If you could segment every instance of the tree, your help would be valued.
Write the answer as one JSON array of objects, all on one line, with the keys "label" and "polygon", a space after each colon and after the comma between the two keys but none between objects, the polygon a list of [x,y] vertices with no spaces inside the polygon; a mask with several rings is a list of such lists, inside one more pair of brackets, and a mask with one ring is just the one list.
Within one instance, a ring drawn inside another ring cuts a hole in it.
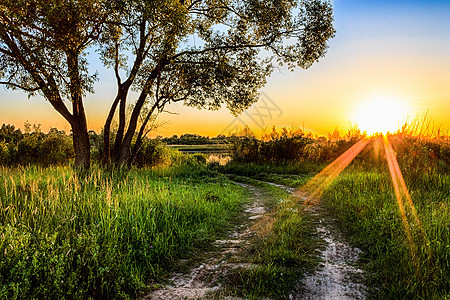
[{"label": "tree", "polygon": [[[71,123],[74,134],[74,146],[78,164],[88,165],[88,154],[86,146],[89,142],[82,100],[84,93],[92,90],[93,76],[88,73],[87,62],[84,55],[89,47],[98,47],[101,58],[105,65],[114,71],[117,83],[117,94],[112,104],[104,126],[103,162],[121,166],[130,164],[139,147],[133,147],[133,142],[142,140],[148,122],[158,113],[163,111],[167,104],[181,101],[186,105],[199,108],[218,109],[224,105],[234,114],[238,114],[258,100],[258,91],[265,83],[275,64],[285,64],[291,69],[297,66],[307,68],[325,54],[328,40],[334,36],[332,9],[329,2],[314,0],[297,1],[293,0],[155,0],[67,1],[53,1],[21,1],[8,1],[2,6],[0,52],[7,86],[32,92],[40,91],[61,114]],[[133,103],[131,114],[127,117],[126,110],[129,105],[131,88],[139,92],[138,96]],[[111,146],[111,123],[118,114],[118,127]],[[73,103],[73,113],[69,112],[62,101],[64,96]]]},{"label": "tree", "polygon": [[[88,73],[88,63],[85,56],[87,49],[97,41],[110,11],[107,5],[107,1],[84,0],[80,1],[54,0],[39,1],[19,0],[3,0],[0,5],[0,83],[12,89],[20,89],[32,96],[39,93],[68,121],[72,129],[76,166],[88,168],[90,164],[90,148],[86,117],[84,109],[83,98],[87,92],[92,92],[93,85],[96,75]],[[67,107],[66,102],[72,103],[72,111]]]}]

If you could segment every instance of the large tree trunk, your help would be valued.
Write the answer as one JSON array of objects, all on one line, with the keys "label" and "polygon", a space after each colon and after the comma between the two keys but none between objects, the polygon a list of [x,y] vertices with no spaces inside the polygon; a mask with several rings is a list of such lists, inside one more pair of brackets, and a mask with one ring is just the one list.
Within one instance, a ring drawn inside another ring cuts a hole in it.
[{"label": "large tree trunk", "polygon": [[149,121],[157,107],[157,103],[155,103],[150,110],[141,126],[134,145],[132,150],[131,151],[131,157],[130,161],[132,165],[136,159],[139,152],[143,144],[143,140],[145,136],[145,133],[146,127]]},{"label": "large tree trunk", "polygon": [[75,155],[75,168],[81,168],[86,170],[90,168],[90,144],[89,135],[86,126],[83,126],[83,124],[76,124],[72,126],[73,136],[73,143]]},{"label": "large tree trunk", "polygon": [[121,146],[115,154],[118,155],[116,163],[119,167],[130,166],[131,162],[131,145],[133,137],[136,131],[138,118],[143,105],[148,94],[144,90],[140,96],[133,110],[128,127],[128,129],[122,142]]},{"label": "large tree trunk", "polygon": [[119,105],[119,124],[112,153],[111,154],[111,160],[115,163],[117,162],[120,156],[120,150],[122,146],[122,142],[123,140],[126,122],[126,98],[122,97],[120,102]]},{"label": "large tree trunk", "polygon": [[84,169],[86,170],[90,168],[90,142],[87,127],[87,121],[83,103],[81,81],[79,71],[79,66],[78,62],[79,54],[76,50],[67,51],[67,59],[70,82],[69,86],[72,100],[73,115],[73,119],[71,123],[73,134],[73,143],[75,155],[75,167]]},{"label": "large tree trunk", "polygon": [[114,117],[115,111],[118,104],[120,100],[120,93],[119,91],[118,95],[114,101],[104,125],[103,134],[103,150],[102,165],[107,166],[110,162],[111,153],[110,152],[110,138],[111,124]]}]

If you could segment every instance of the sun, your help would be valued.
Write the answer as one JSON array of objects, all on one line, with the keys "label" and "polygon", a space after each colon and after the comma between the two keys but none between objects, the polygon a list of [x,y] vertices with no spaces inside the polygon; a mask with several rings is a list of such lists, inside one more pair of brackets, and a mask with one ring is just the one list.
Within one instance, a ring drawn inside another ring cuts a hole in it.
[{"label": "sun", "polygon": [[365,131],[370,135],[381,133],[396,132],[408,116],[409,110],[405,102],[399,100],[393,97],[383,97],[374,97],[361,103],[355,110],[351,118],[351,121],[356,124],[361,131]]}]

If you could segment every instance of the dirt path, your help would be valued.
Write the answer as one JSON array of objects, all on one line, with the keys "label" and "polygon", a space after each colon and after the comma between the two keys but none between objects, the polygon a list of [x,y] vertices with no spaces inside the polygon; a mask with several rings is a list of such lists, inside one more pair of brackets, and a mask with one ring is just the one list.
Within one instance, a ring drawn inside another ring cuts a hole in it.
[{"label": "dirt path", "polygon": [[[213,247],[205,256],[205,260],[191,268],[189,272],[185,273],[175,273],[170,279],[167,285],[159,289],[154,291],[142,299],[193,299],[204,298],[208,299],[210,294],[216,293],[220,290],[221,286],[219,282],[219,278],[234,269],[245,267],[252,267],[247,263],[243,263],[234,257],[242,247],[247,246],[254,233],[251,227],[255,220],[262,218],[266,210],[263,199],[263,191],[259,188],[250,185],[238,183],[240,185],[248,189],[252,195],[250,200],[245,209],[245,217],[243,223],[235,226],[234,230],[228,233],[228,239],[217,240],[213,243]],[[187,266],[193,262],[186,261]]]},{"label": "dirt path", "polygon": [[305,212],[310,214],[316,227],[317,234],[323,243],[323,247],[319,255],[321,262],[315,272],[306,276],[303,281],[305,291],[296,297],[296,299],[366,299],[366,288],[364,284],[364,272],[356,266],[362,251],[360,249],[352,247],[336,226],[336,222],[319,203],[313,206],[306,207]]},{"label": "dirt path", "polygon": [[[188,272],[182,273],[174,273],[170,279],[168,284],[144,297],[143,299],[193,299],[226,298],[220,296],[221,286],[219,282],[220,277],[237,268],[252,267],[252,265],[236,258],[242,248],[248,245],[255,233],[252,229],[252,224],[257,220],[264,217],[266,210],[264,203],[264,191],[260,188],[245,184],[238,184],[250,190],[252,196],[245,208],[245,217],[243,222],[235,227],[228,235],[228,239],[216,240],[209,252],[205,254],[202,262],[197,263],[187,260],[186,265],[191,266]],[[303,293],[295,295],[291,294],[289,299],[365,299],[366,289],[362,283],[364,272],[355,266],[361,251],[356,248],[352,248],[335,226],[335,222],[319,204],[307,208],[304,212],[311,215],[319,237],[323,242],[323,247],[318,254],[322,261],[315,272],[306,276],[303,281]],[[272,184],[292,193],[294,189],[278,184]]]}]

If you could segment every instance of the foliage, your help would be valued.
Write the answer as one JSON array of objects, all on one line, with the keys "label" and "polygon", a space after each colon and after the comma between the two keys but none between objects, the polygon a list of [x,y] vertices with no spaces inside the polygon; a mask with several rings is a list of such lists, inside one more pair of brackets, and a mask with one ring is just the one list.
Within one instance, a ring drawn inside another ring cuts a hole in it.
[{"label": "foliage", "polygon": [[262,162],[285,161],[289,161],[300,160],[303,156],[305,146],[313,141],[312,139],[306,136],[301,130],[289,131],[284,127],[281,133],[277,133],[274,126],[271,134],[259,141],[248,128],[244,128],[244,131],[233,140],[232,151],[232,156],[234,161],[239,162]]},{"label": "foliage", "polygon": [[161,138],[161,141],[167,144],[168,145],[196,145],[217,144],[228,144],[229,142],[229,138],[228,138],[224,135],[219,135],[216,137],[206,137],[195,134],[184,134],[180,136],[174,135],[171,137]]},{"label": "foliage", "polygon": [[169,164],[170,160],[170,150],[162,142],[157,139],[152,140],[146,140],[144,141],[141,149],[137,155],[136,159],[133,163],[140,167],[145,166],[150,166],[165,165]]},{"label": "foliage", "polygon": [[[70,162],[74,156],[74,153],[71,138],[63,132],[53,128],[46,134],[41,131],[39,126],[35,126],[34,131],[22,134],[21,130],[14,130],[14,126],[3,124],[2,129],[8,129],[0,131],[0,145],[0,165],[17,165],[38,164],[44,166],[62,164],[66,164]],[[13,132],[12,137],[9,133]]]},{"label": "foliage", "polygon": [[335,159],[343,153],[357,141],[362,138],[361,133],[354,131],[350,131],[342,138],[335,140],[328,140],[323,137],[315,137],[310,133],[306,133],[302,130],[298,128],[294,128],[288,129],[284,126],[279,133],[274,126],[272,132],[264,135],[261,139],[257,139],[251,131],[247,128],[242,132],[236,136],[230,137],[232,144],[232,157],[234,162],[241,163],[265,163],[302,162],[306,161],[315,162],[330,162]]},{"label": "foliage", "polygon": [[413,178],[425,173],[428,174],[436,172],[445,173],[450,173],[450,140],[442,139],[435,139],[403,138],[398,136],[391,138],[392,143],[396,151],[399,162],[403,168],[409,170],[408,174],[404,175]]},{"label": "foliage", "polygon": [[0,142],[9,143],[17,143],[20,138],[21,138],[22,134],[20,130],[16,129],[14,125],[5,124],[4,123],[0,129]]},{"label": "foliage", "polygon": [[80,176],[67,167],[0,169],[0,273],[0,297],[9,299],[28,298],[136,298],[138,290],[144,289],[149,281],[161,280],[176,259],[187,252],[205,245],[223,231],[232,216],[239,211],[244,193],[224,177],[200,167],[194,168],[181,165],[175,168],[161,168],[153,171],[148,169],[132,170],[124,176],[118,173],[94,169],[86,176]]},{"label": "foliage", "polygon": [[437,124],[429,113],[428,111],[421,115],[418,115],[414,118],[405,120],[403,124],[400,129],[395,134],[402,137],[411,138],[415,138],[432,140],[447,139],[448,141],[449,135],[449,131],[445,132],[442,128],[442,124]]}]

